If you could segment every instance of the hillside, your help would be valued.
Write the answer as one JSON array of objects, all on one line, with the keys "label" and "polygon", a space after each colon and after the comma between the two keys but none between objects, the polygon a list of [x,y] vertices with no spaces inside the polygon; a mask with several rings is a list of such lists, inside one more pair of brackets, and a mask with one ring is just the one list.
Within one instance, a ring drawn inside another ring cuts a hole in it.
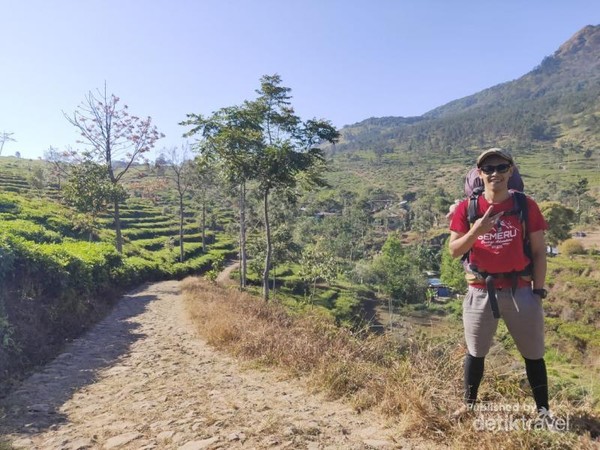
[{"label": "hillside", "polygon": [[342,128],[342,140],[332,151],[335,155],[364,152],[378,160],[407,158],[415,164],[428,159],[447,158],[465,163],[472,159],[478,149],[491,146],[505,146],[519,153],[548,154],[575,153],[582,159],[597,161],[600,144],[600,26],[586,26],[566,42],[552,55],[544,58],[540,65],[518,79],[504,83],[439,107],[419,117],[395,117],[373,118]]}]

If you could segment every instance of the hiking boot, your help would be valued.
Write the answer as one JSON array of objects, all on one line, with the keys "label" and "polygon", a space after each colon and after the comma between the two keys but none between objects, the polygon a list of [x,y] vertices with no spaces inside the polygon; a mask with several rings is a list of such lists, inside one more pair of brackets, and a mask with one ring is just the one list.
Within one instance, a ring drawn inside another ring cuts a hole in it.
[{"label": "hiking boot", "polygon": [[535,422],[541,427],[549,431],[556,432],[566,431],[565,428],[566,422],[557,418],[546,408],[542,407],[538,412]]},{"label": "hiking boot", "polygon": [[462,406],[457,409],[450,415],[450,420],[459,422],[463,420],[467,417],[472,414],[473,410],[473,405],[463,404]]}]

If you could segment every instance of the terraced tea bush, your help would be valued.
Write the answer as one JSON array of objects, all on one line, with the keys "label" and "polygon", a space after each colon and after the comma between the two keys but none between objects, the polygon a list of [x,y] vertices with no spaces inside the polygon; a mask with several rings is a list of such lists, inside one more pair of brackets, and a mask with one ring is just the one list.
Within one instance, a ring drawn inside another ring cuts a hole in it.
[{"label": "terraced tea bush", "polygon": [[58,233],[54,231],[48,230],[44,227],[38,224],[26,220],[18,219],[6,220],[0,221],[0,232],[4,231],[13,235],[23,237],[24,239],[38,243],[58,243],[62,241],[62,236]]},{"label": "terraced tea bush", "polygon": [[[154,228],[130,228],[123,230],[123,235],[133,240],[141,239],[145,239],[152,238],[160,236],[179,236],[179,228],[177,225],[176,227]],[[198,233],[198,224],[189,224],[184,226],[184,232],[189,232]]]}]

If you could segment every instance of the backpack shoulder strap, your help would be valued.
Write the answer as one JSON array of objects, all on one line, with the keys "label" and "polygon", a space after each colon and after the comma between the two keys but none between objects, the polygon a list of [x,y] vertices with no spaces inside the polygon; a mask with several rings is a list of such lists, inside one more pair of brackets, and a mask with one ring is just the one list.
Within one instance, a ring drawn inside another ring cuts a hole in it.
[{"label": "backpack shoulder strap", "polygon": [[525,240],[528,230],[528,211],[527,198],[525,194],[519,191],[512,191],[512,194],[514,202],[514,209],[516,214],[518,214],[521,223],[523,227],[523,236]]},{"label": "backpack shoulder strap", "polygon": [[525,254],[532,262],[532,255],[531,246],[529,238],[528,211],[527,196],[523,193],[519,191],[513,191],[512,194],[514,201],[515,211],[518,215],[520,223],[522,228],[523,246]]},{"label": "backpack shoulder strap", "polygon": [[478,218],[478,200],[483,192],[482,188],[479,187],[474,189],[469,199],[469,203],[467,209],[467,216],[469,224],[472,225]]}]

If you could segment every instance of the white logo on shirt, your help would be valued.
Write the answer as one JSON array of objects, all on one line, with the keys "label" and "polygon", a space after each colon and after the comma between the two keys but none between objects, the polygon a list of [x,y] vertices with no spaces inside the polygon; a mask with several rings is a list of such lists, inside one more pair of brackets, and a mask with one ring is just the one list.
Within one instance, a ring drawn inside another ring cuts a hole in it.
[{"label": "white logo on shirt", "polygon": [[482,245],[491,249],[498,250],[505,247],[508,247],[518,235],[520,229],[509,220],[500,219],[498,224],[490,232],[478,237],[478,239],[482,244]]}]

